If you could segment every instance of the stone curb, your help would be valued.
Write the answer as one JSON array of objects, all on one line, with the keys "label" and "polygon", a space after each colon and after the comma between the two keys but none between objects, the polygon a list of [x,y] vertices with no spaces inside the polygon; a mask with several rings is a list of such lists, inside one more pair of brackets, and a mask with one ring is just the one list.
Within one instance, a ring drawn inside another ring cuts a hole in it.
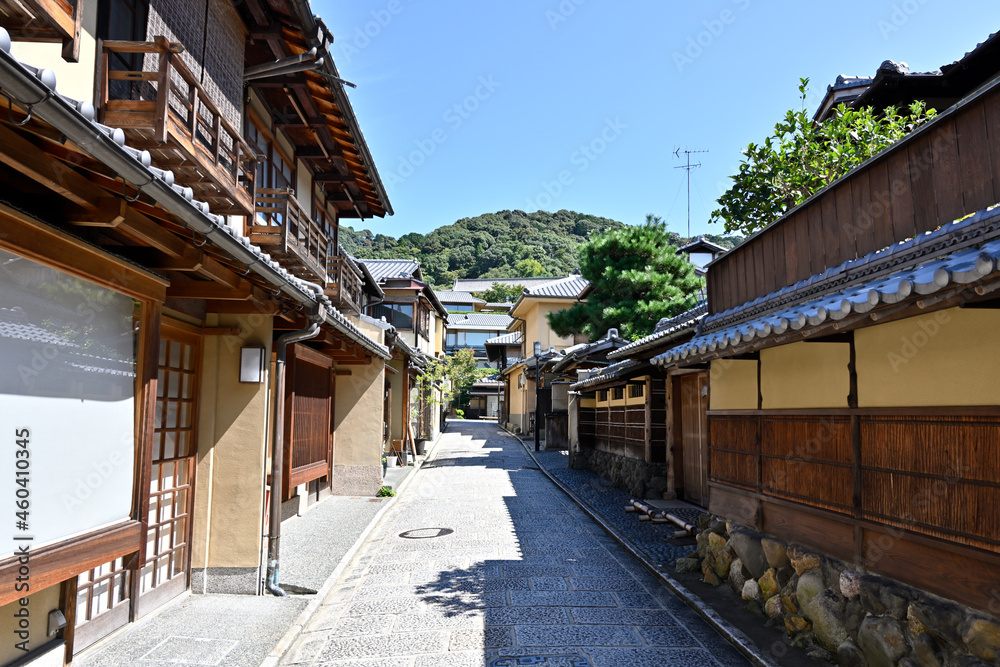
[{"label": "stone curb", "polygon": [[712,608],[650,560],[622,534],[569,488],[548,471],[542,463],[535,457],[533,452],[521,438],[505,429],[499,429],[517,440],[537,466],[541,472],[572,500],[593,520],[627,551],[640,562],[676,595],[695,611],[714,629],[718,632],[735,648],[757,667],[780,667],[777,663],[765,654],[761,650],[747,635],[724,619]]},{"label": "stone curb", "polygon": [[301,633],[340,579],[349,565],[388,512],[402,495],[425,462],[432,458],[441,440],[442,431],[440,431],[422,461],[404,478],[397,491],[397,495],[389,498],[387,503],[379,510],[340,561],[313,599],[299,615],[293,624],[260,665],[260,667],[277,667],[282,659],[289,651]]}]

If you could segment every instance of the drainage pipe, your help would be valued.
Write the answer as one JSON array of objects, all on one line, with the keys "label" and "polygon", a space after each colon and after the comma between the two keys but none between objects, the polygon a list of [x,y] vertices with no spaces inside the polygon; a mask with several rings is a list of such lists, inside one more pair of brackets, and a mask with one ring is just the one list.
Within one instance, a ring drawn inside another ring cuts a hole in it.
[{"label": "drainage pipe", "polygon": [[279,587],[280,540],[281,532],[281,497],[283,493],[283,463],[284,400],[285,370],[287,345],[314,338],[320,333],[320,326],[318,322],[313,322],[305,329],[287,333],[279,337],[276,342],[275,389],[272,447],[271,482],[268,539],[267,571],[265,582],[265,588],[275,596],[286,597],[287,593]]}]

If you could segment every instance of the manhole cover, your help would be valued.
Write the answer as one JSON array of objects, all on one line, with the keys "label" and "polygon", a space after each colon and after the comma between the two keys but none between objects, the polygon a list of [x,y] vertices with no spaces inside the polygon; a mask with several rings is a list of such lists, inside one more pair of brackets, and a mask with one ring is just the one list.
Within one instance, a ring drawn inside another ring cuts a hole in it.
[{"label": "manhole cover", "polygon": [[449,528],[425,528],[421,529],[413,529],[399,534],[398,536],[405,539],[428,539],[446,536],[454,533],[454,530]]},{"label": "manhole cover", "polygon": [[215,639],[173,636],[166,639],[138,659],[144,662],[157,662],[178,664],[215,666],[220,664],[228,653],[236,647],[239,641]]},{"label": "manhole cover", "polygon": [[555,667],[591,667],[591,664],[587,658],[577,655],[543,655],[541,656],[533,656],[511,657],[497,659],[490,663],[490,667],[515,667],[528,666]]}]

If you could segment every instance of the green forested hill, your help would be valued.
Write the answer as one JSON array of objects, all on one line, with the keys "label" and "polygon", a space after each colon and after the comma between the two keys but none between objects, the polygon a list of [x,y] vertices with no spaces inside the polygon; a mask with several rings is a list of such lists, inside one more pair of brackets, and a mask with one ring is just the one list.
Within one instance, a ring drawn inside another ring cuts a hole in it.
[{"label": "green forested hill", "polygon": [[[540,211],[529,213],[518,210],[508,210],[462,219],[450,225],[440,227],[425,235],[414,233],[406,234],[398,239],[366,230],[356,231],[349,227],[341,227],[340,242],[351,255],[361,258],[414,258],[420,261],[424,277],[435,286],[449,289],[456,278],[492,278],[546,276],[560,277],[573,272],[577,267],[577,246],[593,234],[624,226],[622,222],[564,210],[551,213]],[[735,245],[739,238],[707,236],[711,240],[727,248]],[[679,244],[687,240],[678,237]]]}]

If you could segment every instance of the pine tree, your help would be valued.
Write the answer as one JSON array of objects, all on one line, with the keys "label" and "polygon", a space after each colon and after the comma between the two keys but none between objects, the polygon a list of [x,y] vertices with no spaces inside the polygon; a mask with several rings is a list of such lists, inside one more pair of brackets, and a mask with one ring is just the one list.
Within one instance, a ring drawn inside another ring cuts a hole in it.
[{"label": "pine tree", "polygon": [[593,340],[600,338],[610,328],[617,328],[622,337],[635,340],[651,333],[659,319],[677,315],[693,307],[703,291],[703,280],[695,272],[695,267],[682,255],[677,253],[664,224],[659,218],[649,215],[644,225],[611,230],[594,238],[580,247],[579,253],[581,274],[592,283],[593,289],[585,302],[577,303],[567,310],[549,313],[549,322],[554,331],[561,336],[583,333]]}]

